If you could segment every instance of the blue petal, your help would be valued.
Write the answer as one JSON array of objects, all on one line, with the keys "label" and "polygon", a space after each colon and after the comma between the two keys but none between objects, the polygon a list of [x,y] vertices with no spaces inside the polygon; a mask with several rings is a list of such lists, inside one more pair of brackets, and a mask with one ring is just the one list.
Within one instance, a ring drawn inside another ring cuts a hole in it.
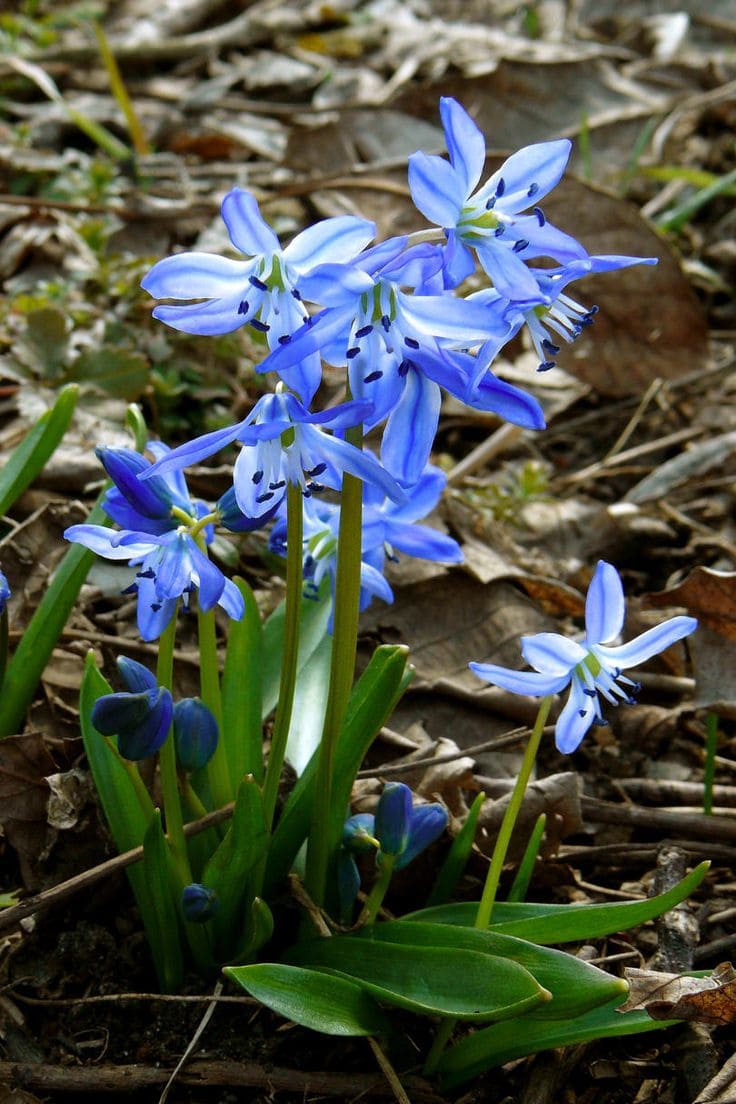
[{"label": "blue petal", "polygon": [[257,201],[251,193],[236,187],[226,195],[222,202],[221,211],[222,217],[227,227],[231,242],[242,253],[249,256],[270,255],[280,251],[280,244],[278,239],[261,215]]},{"label": "blue petal", "polygon": [[156,299],[193,299],[230,297],[247,287],[251,264],[202,252],[183,252],[157,262],[141,282],[141,286]]},{"label": "blue petal", "polygon": [[236,440],[244,424],[244,422],[203,435],[172,450],[153,464],[143,476],[144,479],[156,474],[164,474],[199,462]]},{"label": "blue petal", "polygon": [[148,554],[154,546],[152,542],[142,543],[119,547],[119,532],[106,527],[86,524],[78,524],[70,527],[64,532],[64,536],[67,540],[81,544],[97,554],[109,559],[118,560],[127,560]]},{"label": "blue petal", "polygon": [[199,605],[201,610],[207,611],[217,604],[222,594],[225,583],[225,577],[217,567],[198,547],[192,538],[188,538],[188,547],[191,565],[196,576],[199,590]]},{"label": "blue petal", "polygon": [[[532,144],[512,154],[482,188],[482,196],[495,194],[499,179],[503,179],[505,186],[503,196],[497,200],[496,206],[499,211],[511,213],[526,209],[540,201],[557,185],[565,171],[573,145],[567,138],[554,141]],[[531,184],[538,185],[532,198],[527,194]]]},{"label": "blue petal", "polygon": [[441,395],[439,387],[422,373],[410,369],[406,377],[403,395],[387,421],[381,447],[381,458],[384,464],[401,483],[410,486],[419,479],[428,461],[436,432],[441,404]]},{"label": "blue petal", "polygon": [[365,272],[351,265],[341,264],[322,264],[299,279],[299,290],[303,298],[311,302],[318,303],[329,308],[340,308],[353,304],[360,295],[371,291],[374,286],[374,279]]},{"label": "blue petal", "polygon": [[527,663],[544,675],[556,676],[570,675],[571,670],[586,658],[587,651],[582,645],[560,634],[543,632],[535,635],[522,637],[521,644],[522,654]]},{"label": "blue petal", "polygon": [[178,534],[175,541],[168,547],[160,562],[155,581],[155,588],[158,599],[174,599],[182,595],[192,581],[192,566],[190,554],[190,544],[185,534]]},{"label": "blue petal", "polygon": [[464,559],[463,551],[453,538],[430,527],[416,524],[403,524],[387,520],[385,527],[386,538],[393,547],[407,555],[443,563],[461,563]]},{"label": "blue petal", "polygon": [[410,822],[410,832],[408,844],[394,865],[394,870],[401,870],[442,835],[448,823],[448,814],[444,807],[435,802],[412,810]]},{"label": "blue petal", "polygon": [[558,750],[564,754],[569,754],[575,751],[596,718],[597,704],[588,696],[584,693],[582,683],[577,679],[573,679],[569,697],[557,720],[555,728],[555,742]]},{"label": "blue petal", "polygon": [[441,227],[456,227],[466,196],[462,176],[443,158],[418,152],[408,158],[408,177],[413,203],[429,222]]},{"label": "blue petal", "polygon": [[514,693],[533,696],[545,696],[560,692],[570,681],[569,673],[557,676],[531,672],[513,670],[494,665],[471,662],[468,666],[478,677],[499,687]]},{"label": "blue petal", "polygon": [[142,664],[125,656],[120,656],[117,660],[117,666],[128,688],[131,693],[138,693],[159,688],[155,675],[146,667]]},{"label": "blue petal", "polygon": [[407,490],[409,497],[408,501],[402,505],[390,505],[385,510],[386,521],[410,523],[425,517],[435,508],[441,497],[447,482],[447,477],[441,469],[433,465],[427,465],[417,482]]},{"label": "blue petal", "polygon": [[495,376],[489,371],[480,381],[470,395],[466,395],[464,401],[470,406],[478,410],[493,411],[512,423],[527,428],[540,430],[545,427],[544,413],[538,401],[532,396]]},{"label": "blue petal", "polygon": [[412,809],[412,792],[406,784],[396,782],[386,784],[379,800],[375,813],[374,831],[384,853],[391,855],[400,855],[408,844]]},{"label": "blue petal", "polygon": [[363,250],[375,236],[376,228],[374,223],[355,216],[339,216],[318,222],[298,234],[284,250],[284,258],[299,271],[308,271],[323,263],[346,263]]},{"label": "blue petal", "polygon": [[161,599],[156,593],[154,580],[149,578],[141,577],[138,582],[137,625],[142,639],[147,642],[157,639],[169,624],[176,611],[178,603],[177,599]]},{"label": "blue petal", "polygon": [[546,221],[541,227],[535,215],[517,218],[508,228],[504,236],[505,242],[523,239],[530,244],[523,254],[525,259],[540,256],[549,256],[561,262],[566,262],[586,257],[587,253],[584,247],[574,238]]},{"label": "blue petal", "polygon": [[476,268],[474,256],[468,247],[463,244],[455,230],[450,230],[447,235],[447,246],[445,247],[443,260],[445,273],[445,283],[448,288],[457,287],[466,279],[474,273]]},{"label": "blue petal", "polygon": [[391,588],[381,571],[370,564],[363,561],[361,565],[361,610],[366,609],[372,597],[377,597],[388,604],[392,604],[394,596]]},{"label": "blue petal", "polygon": [[627,668],[639,665],[653,656],[662,652],[676,642],[694,632],[698,624],[697,619],[687,616],[676,616],[648,630],[627,643],[617,646],[609,647],[598,645],[591,648],[592,652],[608,666]]},{"label": "blue petal", "polygon": [[587,593],[585,610],[586,642],[588,646],[613,640],[619,635],[623,627],[625,612],[624,592],[619,574],[611,564],[602,560],[598,563]]},{"label": "blue petal", "polygon": [[170,518],[172,499],[169,489],[163,479],[154,477],[149,479],[144,483],[138,478],[139,474],[150,471],[151,465],[141,454],[129,449],[97,448],[96,454],[106,471],[128,503],[138,512],[147,517],[161,519]]},{"label": "blue petal", "polygon": [[174,737],[177,761],[180,767],[189,772],[199,770],[207,764],[216,750],[218,739],[218,724],[213,714],[200,698],[185,698],[175,704],[173,714]]},{"label": "blue petal", "polygon": [[397,297],[402,321],[410,331],[414,329],[421,333],[460,342],[465,347],[471,346],[477,341],[482,341],[506,328],[484,305],[469,300],[455,298],[448,294],[441,296],[410,296],[400,292]]},{"label": "blue petal", "polygon": [[386,496],[400,503],[406,500],[406,494],[396,481],[372,455],[357,448],[340,439],[324,435],[321,441],[319,450],[337,471],[346,471],[365,482],[370,482],[382,489]]},{"label": "blue petal", "polygon": [[449,97],[441,97],[440,102],[440,112],[451,162],[453,167],[462,180],[465,194],[468,197],[477,185],[484,167],[486,154],[486,145],[484,136],[467,112],[457,101]]},{"label": "blue petal", "polygon": [[245,324],[251,316],[238,313],[243,294],[242,288],[237,294],[222,298],[211,299],[205,302],[188,306],[179,306],[159,305],[152,312],[153,317],[177,330],[191,334],[206,336],[213,336],[231,332]]},{"label": "blue petal", "polygon": [[244,599],[242,594],[234,582],[226,578],[224,583],[224,587],[218,603],[224,610],[232,620],[241,620],[245,611]]},{"label": "blue petal", "polygon": [[533,298],[539,295],[539,289],[533,274],[526,266],[519,256],[509,248],[501,245],[489,237],[474,243],[480,264],[491,279],[496,290],[503,296],[511,300]]}]

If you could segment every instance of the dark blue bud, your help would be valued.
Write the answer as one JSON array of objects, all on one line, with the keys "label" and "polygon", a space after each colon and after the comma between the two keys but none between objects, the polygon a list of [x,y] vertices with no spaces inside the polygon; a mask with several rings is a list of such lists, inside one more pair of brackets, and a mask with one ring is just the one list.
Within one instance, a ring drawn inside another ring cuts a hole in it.
[{"label": "dark blue bud", "polygon": [[380,843],[382,853],[393,856],[402,855],[409,841],[410,824],[412,811],[412,796],[410,788],[402,783],[387,783],[378,802],[375,817],[375,835]]},{"label": "dark blue bud", "polygon": [[344,847],[355,853],[363,853],[374,851],[378,845],[375,834],[375,817],[371,814],[355,814],[346,820],[343,829],[342,842]]},{"label": "dark blue bud", "polygon": [[415,808],[411,813],[408,844],[395,863],[395,869],[399,870],[405,867],[424,850],[437,840],[444,831],[448,822],[448,814],[444,807],[436,802]]},{"label": "dark blue bud", "polygon": [[137,477],[151,468],[151,463],[139,453],[128,449],[115,449],[98,447],[95,453],[122,496],[134,510],[146,517],[161,519],[168,518],[171,512],[172,496],[169,488],[161,476],[154,476],[149,479],[142,480]]},{"label": "dark blue bud", "polygon": [[119,752],[123,758],[136,761],[146,758],[158,751],[165,741],[171,726],[173,711],[173,703],[170,692],[164,688],[157,688],[135,693],[117,693],[101,697],[94,704],[91,715],[92,725],[104,736],[117,736]]},{"label": "dark blue bud", "polygon": [[155,675],[144,665],[126,656],[120,656],[117,660],[118,669],[130,693],[141,693],[159,688]]},{"label": "dark blue bud", "polygon": [[0,571],[0,615],[5,609],[6,604],[11,595],[10,588],[6,577],[2,571]]},{"label": "dark blue bud", "polygon": [[203,923],[209,920],[217,910],[219,903],[216,893],[204,885],[194,882],[183,889],[181,899],[181,905],[184,916],[187,921],[195,923]]},{"label": "dark blue bud", "polygon": [[173,713],[174,738],[178,765],[188,772],[199,770],[207,764],[216,750],[218,738],[218,726],[215,718],[210,709],[198,698],[185,698],[175,704]]}]

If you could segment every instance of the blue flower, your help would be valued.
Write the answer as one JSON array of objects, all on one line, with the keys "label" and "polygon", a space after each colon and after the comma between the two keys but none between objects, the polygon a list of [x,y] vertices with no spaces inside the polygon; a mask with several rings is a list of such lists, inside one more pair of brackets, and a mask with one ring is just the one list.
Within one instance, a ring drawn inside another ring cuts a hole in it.
[{"label": "blue flower", "polygon": [[[318,355],[334,366],[347,366],[352,398],[371,401],[372,407],[363,420],[369,429],[387,418],[380,458],[404,487],[416,482],[428,461],[437,428],[442,388],[463,401],[469,401],[468,367],[476,364],[463,350],[481,342],[496,341],[508,332],[508,325],[481,304],[432,291],[442,288],[442,252],[436,245],[424,244],[405,249],[406,238],[395,238],[368,250],[354,263],[350,280],[333,271],[341,266],[326,266],[320,277],[322,284],[315,292],[328,306],[260,365],[259,371],[275,370],[287,384],[291,384],[290,370],[307,356]],[[488,374],[483,395],[472,402],[528,428],[542,428],[545,420],[536,399]]]},{"label": "blue flower", "polygon": [[[141,284],[156,299],[203,300],[182,306],[160,305],[153,310],[154,317],[183,332],[204,335],[225,334],[247,324],[264,335],[271,350],[289,339],[308,317],[302,296],[310,297],[305,281],[309,273],[326,263],[341,264],[348,262],[371,241],[375,233],[375,224],[351,215],[324,220],[302,231],[282,250],[278,239],[262,218],[254,195],[236,187],[225,196],[221,210],[233,246],[249,260],[235,260],[200,252],[183,252],[156,263]],[[299,392],[304,402],[309,403],[321,379],[319,358],[312,358],[301,367]]]},{"label": "blue flower", "polygon": [[449,821],[445,808],[436,802],[414,807],[411,789],[403,783],[386,783],[378,802],[375,814],[357,814],[346,821],[343,833],[343,847],[354,853],[363,853],[372,849],[376,850],[378,861],[384,856],[392,858],[394,870],[400,870],[406,866],[441,835]]},{"label": "blue flower", "polygon": [[[183,476],[178,472],[143,480],[138,477],[151,471],[152,463],[142,454],[129,449],[97,447],[96,454],[114,484],[105,493],[103,504],[105,511],[122,529],[137,530],[160,534],[175,529],[184,517],[199,517],[208,512],[205,504],[191,499]],[[160,441],[148,441],[146,450],[159,460],[170,454],[171,450]]]},{"label": "blue flower", "polygon": [[234,495],[238,507],[247,518],[264,520],[272,516],[285,497],[288,483],[299,486],[307,497],[323,484],[339,490],[345,471],[378,487],[384,494],[402,502],[405,498],[404,492],[371,454],[363,452],[339,438],[326,433],[319,427],[328,426],[337,432],[357,423],[369,411],[369,404],[356,402],[344,403],[321,413],[310,413],[295,396],[283,390],[280,385],[276,393],[262,396],[245,419],[234,426],[207,434],[174,450],[150,469],[152,476],[197,462],[236,440],[243,445],[234,466]]},{"label": "blue flower", "polygon": [[591,323],[598,311],[597,306],[586,308],[565,294],[565,290],[571,282],[591,274],[615,270],[640,264],[654,265],[658,259],[608,255],[598,255],[575,260],[557,269],[529,268],[537,283],[536,293],[523,299],[511,300],[502,296],[494,289],[484,289],[468,297],[476,303],[484,303],[506,326],[499,325],[499,339],[487,341],[477,354],[476,379],[482,379],[486,365],[492,363],[501,348],[526,325],[539,360],[538,371],[547,371],[555,366],[555,358],[560,351],[557,341],[561,339],[570,344]]},{"label": "blue flower", "polygon": [[[451,564],[462,562],[463,553],[455,540],[433,528],[415,523],[432,511],[441,497],[446,481],[445,475],[436,467],[428,465],[418,482],[407,490],[406,502],[397,504],[387,499],[380,490],[372,486],[365,486],[362,521],[362,551],[360,609],[364,610],[375,596],[389,603],[393,601],[393,591],[383,575],[386,559],[396,561],[397,551],[420,558]],[[304,574],[307,582],[306,593],[316,596],[324,576],[329,576],[334,590],[339,522],[339,505],[314,498],[304,504]],[[286,520],[280,517],[270,534],[269,546],[272,551],[285,556]]]},{"label": "blue flower", "polygon": [[622,702],[633,704],[639,685],[622,674],[623,670],[640,664],[694,631],[698,625],[696,619],[686,616],[676,616],[647,631],[625,644],[613,646],[608,643],[619,636],[623,625],[625,608],[622,584],[616,568],[604,561],[599,561],[587,594],[585,611],[586,633],[581,644],[556,633],[542,633],[522,638],[522,655],[535,671],[521,672],[489,664],[471,663],[470,668],[479,677],[513,693],[545,696],[558,693],[570,686],[569,697],[557,720],[555,732],[557,749],[563,753],[574,752],[592,724],[603,724],[599,695],[614,706]]},{"label": "blue flower", "polygon": [[474,249],[481,264],[500,294],[513,299],[535,294],[535,280],[523,261],[540,256],[549,256],[563,263],[586,256],[586,251],[577,241],[548,222],[538,204],[561,181],[572,146],[566,139],[529,145],[511,156],[481,187],[477,187],[484,169],[486,153],[484,136],[462,106],[452,98],[441,98],[440,109],[450,161],[418,151],[409,158],[409,182],[414,203],[429,221],[445,229],[449,243],[445,266],[451,282],[456,286],[475,269],[468,247]]},{"label": "blue flower", "polygon": [[138,761],[155,753],[165,742],[171,726],[173,714],[173,704],[170,692],[165,688],[159,687],[153,674],[140,663],[123,656],[118,658],[118,667],[129,691],[102,696],[94,704],[91,715],[92,725],[104,736],[117,736],[120,755],[129,760]]},{"label": "blue flower", "polygon": [[183,889],[181,899],[182,910],[186,920],[195,923],[203,923],[209,920],[215,913],[219,906],[219,900],[215,891],[200,883],[192,883]]},{"label": "blue flower", "polygon": [[216,750],[218,739],[218,724],[211,711],[200,698],[185,698],[175,703],[173,713],[173,728],[177,762],[182,769],[188,772],[197,771],[207,764]]},{"label": "blue flower", "polygon": [[11,591],[6,577],[4,573],[0,570],[0,614],[2,614],[5,610],[7,602],[11,596]]}]

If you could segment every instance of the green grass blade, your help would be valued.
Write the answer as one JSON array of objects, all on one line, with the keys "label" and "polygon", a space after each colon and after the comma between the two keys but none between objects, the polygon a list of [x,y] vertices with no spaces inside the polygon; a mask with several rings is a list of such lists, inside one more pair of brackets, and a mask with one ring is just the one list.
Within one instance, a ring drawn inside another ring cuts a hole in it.
[{"label": "green grass blade", "polygon": [[73,384],[62,388],[52,408],[45,412],[11,455],[0,472],[0,515],[6,514],[12,505],[41,471],[60,443],[71,422],[79,392],[78,386]]},{"label": "green grass blade", "polygon": [[222,683],[222,703],[226,729],[223,733],[230,777],[235,785],[249,773],[261,783],[264,774],[261,694],[262,676],[262,626],[261,617],[252,590],[244,580],[236,579],[235,583],[244,598],[245,612],[241,621],[230,621],[226,657]]},{"label": "green grass blade", "polygon": [[143,890],[138,901],[145,922],[146,932],[161,988],[165,992],[175,992],[180,988],[183,978],[183,959],[181,941],[181,923],[172,892],[168,847],[162,830],[160,811],[156,809],[144,836],[143,843],[144,854],[141,870],[143,877]]},{"label": "green grass blade", "polygon": [[462,828],[455,838],[439,872],[433,888],[427,900],[428,906],[445,904],[451,897],[464,871],[472,849],[478,817],[486,795],[479,792],[473,802]]},{"label": "green grass blade", "polygon": [[541,813],[538,817],[508,895],[508,900],[514,902],[523,901],[527,893],[538,855],[546,824],[546,813]]}]

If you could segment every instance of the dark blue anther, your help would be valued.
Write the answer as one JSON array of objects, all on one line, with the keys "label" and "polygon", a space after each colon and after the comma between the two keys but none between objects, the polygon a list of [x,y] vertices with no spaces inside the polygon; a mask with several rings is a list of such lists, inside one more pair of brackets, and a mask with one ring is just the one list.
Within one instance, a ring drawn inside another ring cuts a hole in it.
[{"label": "dark blue anther", "polygon": [[355,335],[356,339],[361,339],[369,335],[373,330],[373,324],[369,324],[362,327],[356,331]]},{"label": "dark blue anther", "polygon": [[160,603],[151,603],[150,607],[153,612],[157,612],[162,608],[162,604]]},{"label": "dark blue anther", "polygon": [[595,698],[597,693],[595,689],[587,688],[583,688],[583,692],[587,697]]},{"label": "dark blue anther", "polygon": [[361,351],[359,346],[355,346],[348,349],[346,353],[346,358],[351,359],[355,358]]},{"label": "dark blue anther", "polygon": [[287,345],[291,340],[291,335],[287,334],[282,334],[284,335],[279,336],[278,340],[279,344],[283,345]]},{"label": "dark blue anther", "polygon": [[537,368],[537,372],[545,372],[550,370],[555,367],[555,361],[546,361],[539,364]]},{"label": "dark blue anther", "polygon": [[494,231],[494,237],[498,238],[502,237],[505,232],[505,228],[503,225],[499,225]]},{"label": "dark blue anther", "polygon": [[585,709],[581,708],[578,712],[581,718],[585,717],[588,711]]},{"label": "dark blue anther", "polygon": [[545,351],[553,355],[559,354],[560,350],[560,346],[553,344],[549,339],[545,338],[542,342],[542,346]]},{"label": "dark blue anther", "polygon": [[254,485],[258,485],[262,480],[264,476],[264,470],[258,470],[252,474],[252,481]]},{"label": "dark blue anther", "polygon": [[320,475],[326,470],[327,466],[326,462],[320,462],[313,468],[304,472],[308,477],[312,478],[316,477]]},{"label": "dark blue anther", "polygon": [[496,198],[500,198],[504,194],[506,185],[503,177],[500,177],[496,185],[495,194]]},{"label": "dark blue anther", "polygon": [[138,584],[134,582],[125,588],[120,591],[121,595],[136,594],[138,593]]},{"label": "dark blue anther", "polygon": [[412,362],[408,359],[404,358],[399,364],[397,369],[399,376],[403,378],[408,374],[409,370],[412,366]]},{"label": "dark blue anther", "polygon": [[291,290],[291,294],[297,301],[301,301],[302,297],[299,291],[295,286]]},{"label": "dark blue anther", "polygon": [[269,483],[269,489],[273,491],[279,490],[286,486],[286,480],[282,480],[274,482]]},{"label": "dark blue anther", "polygon": [[524,239],[518,239],[514,244],[512,248],[514,253],[519,253],[525,250],[529,245],[528,240]]},{"label": "dark blue anther", "polygon": [[381,318],[381,324],[386,332],[389,332],[391,323],[390,319],[388,315],[384,314]]},{"label": "dark blue anther", "polygon": [[419,349],[420,346],[418,341],[411,337],[405,337],[404,342],[409,348],[414,349]]},{"label": "dark blue anther", "polygon": [[259,290],[264,291],[268,291],[268,285],[256,276],[252,275],[248,277],[250,284]]},{"label": "dark blue anther", "polygon": [[384,373],[380,370],[375,370],[367,375],[364,379],[363,383],[371,383],[381,378]]},{"label": "dark blue anther", "polygon": [[532,182],[529,186],[527,192],[527,197],[531,198],[537,194],[539,190],[539,184],[536,182]]},{"label": "dark blue anther", "polygon": [[486,210],[492,210],[495,205],[497,197],[495,195],[488,199],[485,205]]},{"label": "dark blue anther", "polygon": [[247,300],[240,301],[238,308],[238,314],[246,314],[249,309],[249,304]]},{"label": "dark blue anther", "polygon": [[256,502],[260,504],[268,501],[274,497],[273,492],[268,491],[256,497]]},{"label": "dark blue anther", "polygon": [[543,211],[539,207],[535,206],[533,209],[533,213],[534,213],[537,219],[539,226],[542,227],[545,225],[546,221]]},{"label": "dark blue anther", "polygon": [[270,328],[269,324],[263,322],[257,319],[253,319],[250,324],[252,327],[254,329],[265,334],[269,332]]},{"label": "dark blue anther", "polygon": [[155,573],[154,571],[150,566],[144,570],[135,573],[137,578],[154,579],[155,577]]}]

